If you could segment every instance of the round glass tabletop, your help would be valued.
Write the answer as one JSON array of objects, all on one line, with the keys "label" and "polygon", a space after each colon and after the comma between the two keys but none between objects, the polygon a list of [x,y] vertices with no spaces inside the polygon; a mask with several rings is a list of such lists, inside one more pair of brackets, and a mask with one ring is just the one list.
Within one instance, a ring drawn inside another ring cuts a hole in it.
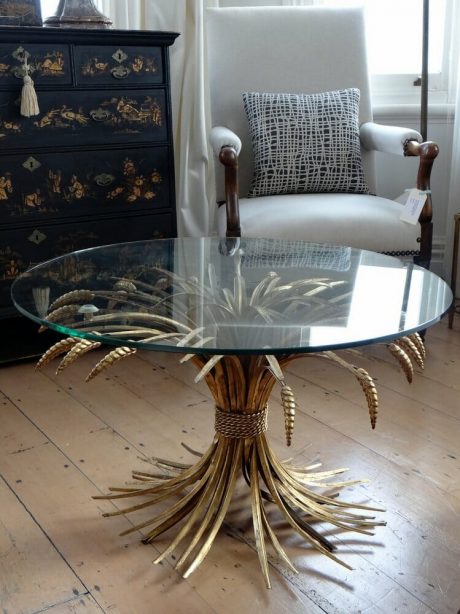
[{"label": "round glass tabletop", "polygon": [[36,322],[67,335],[98,340],[111,344],[157,350],[207,354],[275,354],[320,351],[367,344],[399,337],[428,327],[438,321],[448,309],[452,300],[451,290],[443,280],[427,270],[391,257],[348,247],[266,239],[180,238],[116,244],[71,253],[37,265],[18,277],[12,287],[12,298],[19,311]]}]

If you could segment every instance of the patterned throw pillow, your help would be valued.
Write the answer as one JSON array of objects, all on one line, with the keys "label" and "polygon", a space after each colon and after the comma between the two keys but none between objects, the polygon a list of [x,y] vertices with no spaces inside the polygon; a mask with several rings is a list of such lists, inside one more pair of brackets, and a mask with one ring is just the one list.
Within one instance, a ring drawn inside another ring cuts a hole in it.
[{"label": "patterned throw pillow", "polygon": [[358,89],[351,88],[341,90],[309,95],[297,94],[243,92],[244,107],[248,118],[255,162],[254,175],[249,197],[294,193],[340,192],[345,193],[369,193],[362,166],[359,133],[359,105],[360,93]]}]

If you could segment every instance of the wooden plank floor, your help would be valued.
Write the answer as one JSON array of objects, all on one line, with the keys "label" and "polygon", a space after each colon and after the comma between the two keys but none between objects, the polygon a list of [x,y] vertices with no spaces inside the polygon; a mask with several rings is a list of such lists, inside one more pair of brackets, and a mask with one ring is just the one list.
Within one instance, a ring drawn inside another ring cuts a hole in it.
[{"label": "wooden plank floor", "polygon": [[370,429],[365,401],[356,380],[347,372],[314,356],[293,362],[287,375],[299,405],[292,450],[284,448],[281,406],[276,391],[271,402],[270,431],[272,444],[281,457],[294,455],[299,465],[322,460],[324,468],[350,467],[349,477],[368,477],[370,482],[345,489],[343,497],[386,507],[387,527],[378,527],[373,537],[333,533],[341,558],[354,568],[351,572],[313,551],[278,522],[279,535],[301,573],[294,576],[272,558],[270,568],[273,589],[265,590],[255,551],[247,498],[243,486],[220,535],[201,567],[185,581],[174,571],[174,556],[157,567],[151,563],[167,544],[167,535],[152,546],[141,545],[139,532],[122,538],[117,534],[148,516],[148,512],[105,519],[100,514],[115,509],[114,504],[90,498],[130,479],[130,469],[146,467],[142,460],[148,453],[186,461],[193,460],[180,444],[181,440],[202,451],[212,439],[213,407],[205,385],[193,383],[195,372],[191,364],[179,365],[177,354],[142,353],[121,363],[86,385],[83,379],[100,356],[96,353],[86,356],[57,377],[52,366],[37,374],[30,363],[0,369],[0,611],[4,614],[117,612],[122,614],[179,613],[251,613],[260,608],[269,613],[424,613],[456,614],[460,609],[460,317],[451,332],[444,321],[427,332],[427,369],[417,372],[413,384],[409,385],[383,346],[368,348],[352,360],[370,371],[376,379],[381,403],[376,431]]}]

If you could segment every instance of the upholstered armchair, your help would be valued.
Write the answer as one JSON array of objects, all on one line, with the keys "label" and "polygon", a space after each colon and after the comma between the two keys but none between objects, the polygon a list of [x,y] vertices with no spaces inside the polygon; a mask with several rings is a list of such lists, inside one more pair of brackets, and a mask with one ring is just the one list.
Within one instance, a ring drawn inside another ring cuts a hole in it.
[{"label": "upholstered armchair", "polygon": [[[210,141],[221,164],[217,163],[218,223],[220,236],[266,237],[345,245],[400,256],[413,256],[416,262],[429,267],[432,239],[432,205],[430,189],[430,172],[439,147],[433,142],[423,142],[420,134],[414,130],[373,123],[366,55],[363,14],[361,10],[317,7],[210,8],[207,13],[207,33],[212,125]],[[408,186],[427,192],[427,198],[417,224],[400,221],[402,204],[375,195],[375,150],[401,156],[419,156],[418,174]],[[297,133],[306,116],[310,124],[300,138]]]}]

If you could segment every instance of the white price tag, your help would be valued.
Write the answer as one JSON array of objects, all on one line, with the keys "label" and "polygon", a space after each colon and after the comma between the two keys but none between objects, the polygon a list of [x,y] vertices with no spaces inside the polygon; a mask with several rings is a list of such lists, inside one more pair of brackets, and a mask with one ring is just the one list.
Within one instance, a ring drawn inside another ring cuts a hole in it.
[{"label": "white price tag", "polygon": [[426,200],[427,196],[426,192],[421,191],[416,188],[410,190],[408,197],[401,214],[400,217],[401,220],[414,225],[418,222],[419,217]]}]

